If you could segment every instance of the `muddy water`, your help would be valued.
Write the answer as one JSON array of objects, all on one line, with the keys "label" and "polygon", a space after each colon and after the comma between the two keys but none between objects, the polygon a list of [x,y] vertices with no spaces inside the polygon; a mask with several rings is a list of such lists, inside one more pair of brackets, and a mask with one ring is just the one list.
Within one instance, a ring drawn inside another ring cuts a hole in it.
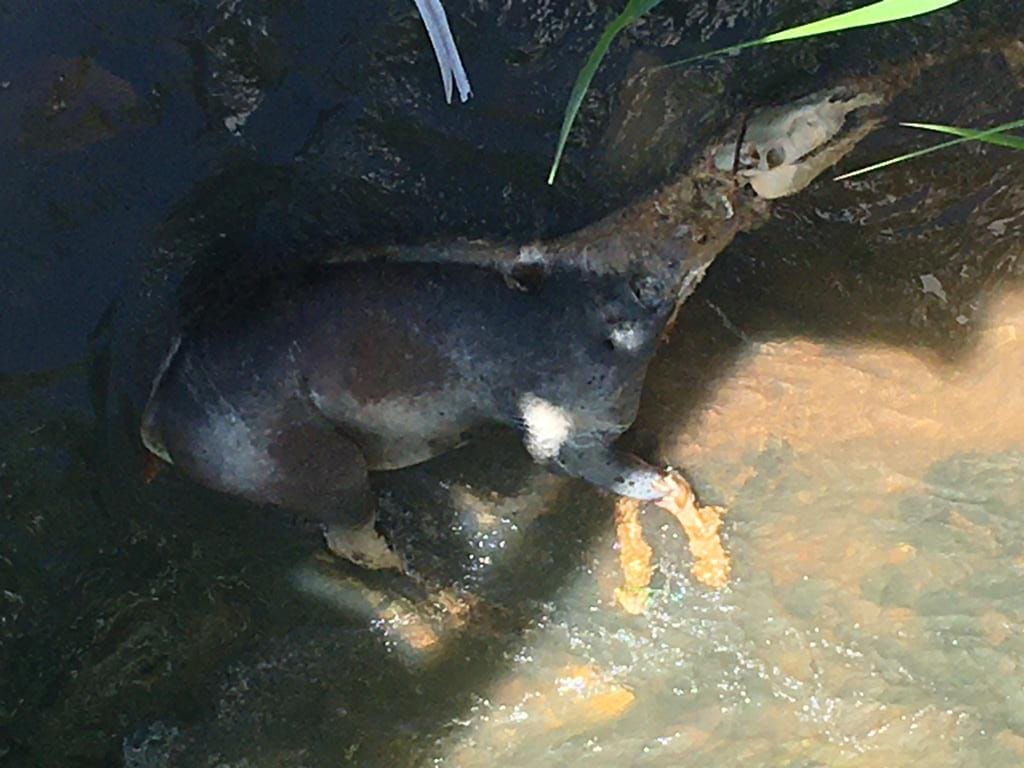
[{"label": "muddy water", "polygon": [[1024,448],[1019,382],[1024,369],[1024,293],[1014,292],[995,301],[976,348],[954,367],[893,347],[812,343],[805,340],[751,343],[730,376],[698,412],[688,430],[666,434],[664,457],[691,470],[730,510],[727,527],[736,580],[723,594],[695,588],[686,572],[675,525],[651,509],[645,522],[660,574],[647,613],[641,619],[611,618],[608,595],[594,592],[593,578],[614,580],[617,565],[610,540],[599,543],[592,565],[543,628],[530,633],[529,654],[478,708],[442,765],[492,765],[499,757],[514,764],[769,765],[1020,764],[1021,736],[1022,523]]},{"label": "muddy water", "polygon": [[[464,234],[529,238],[568,231],[633,198],[690,161],[695,146],[756,104],[794,96],[962,38],[974,52],[930,74],[888,109],[891,117],[951,122],[999,123],[1021,115],[1022,57],[1003,3],[983,3],[904,29],[735,60],[649,88],[639,78],[618,89],[611,82],[674,49],[766,32],[799,16],[801,3],[766,12],[757,4],[675,5],[613,50],[608,79],[589,102],[560,188],[544,188],[544,166],[576,63],[612,11],[583,3],[467,4],[456,28],[478,96],[461,112],[445,107],[412,5],[240,3],[58,8],[3,2],[0,144],[13,181],[4,187],[0,423],[0,755],[12,766],[829,765],[1019,765],[1024,759],[1024,597],[1024,419],[1024,283],[1020,282],[1024,164],[1005,150],[972,148],[844,185],[821,180],[723,253],[686,307],[651,371],[633,443],[644,455],[682,468],[704,500],[728,507],[724,535],[734,565],[731,585],[716,593],[692,582],[688,549],[674,520],[652,507],[640,516],[655,568],[646,613],[627,616],[613,602],[622,578],[610,500],[536,470],[507,435],[378,481],[384,525],[420,582],[363,573],[323,559],[286,522],[168,475],[143,486],[134,434],[149,375],[163,351],[178,284],[191,291],[222,271],[218,243],[229,241],[243,273],[261,260],[316,258],[345,244]],[[912,135],[880,130],[847,161],[851,168],[916,146]]]}]

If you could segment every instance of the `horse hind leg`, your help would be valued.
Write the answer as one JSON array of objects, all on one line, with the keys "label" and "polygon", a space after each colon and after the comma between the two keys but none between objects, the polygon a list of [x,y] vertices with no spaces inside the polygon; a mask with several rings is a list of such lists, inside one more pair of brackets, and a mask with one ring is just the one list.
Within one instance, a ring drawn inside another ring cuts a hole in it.
[{"label": "horse hind leg", "polygon": [[398,567],[398,559],[375,530],[376,503],[369,485],[365,457],[356,443],[318,415],[310,413],[299,403],[279,409],[264,409],[257,415],[246,416],[235,411],[220,414],[197,408],[164,408],[160,432],[166,439],[173,462],[184,472],[210,487],[260,503],[273,505],[322,530],[327,547],[336,554],[369,568]]},{"label": "horse hind leg", "polygon": [[376,500],[369,485],[366,461],[360,448],[349,438],[326,422],[316,421],[289,425],[277,433],[275,440],[268,450],[274,469],[268,488],[268,500],[278,506],[298,513],[321,526],[328,549],[336,555],[370,569],[402,568],[402,562],[375,528]]}]

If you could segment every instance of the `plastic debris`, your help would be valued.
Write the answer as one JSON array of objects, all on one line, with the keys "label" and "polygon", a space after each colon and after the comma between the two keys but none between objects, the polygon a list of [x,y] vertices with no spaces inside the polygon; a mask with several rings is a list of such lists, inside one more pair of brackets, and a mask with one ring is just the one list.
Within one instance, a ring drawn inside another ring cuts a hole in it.
[{"label": "plastic debris", "polygon": [[452,103],[453,84],[458,87],[460,100],[465,103],[472,94],[470,83],[455,42],[441,0],[414,0],[425,25],[440,69],[447,102]]}]

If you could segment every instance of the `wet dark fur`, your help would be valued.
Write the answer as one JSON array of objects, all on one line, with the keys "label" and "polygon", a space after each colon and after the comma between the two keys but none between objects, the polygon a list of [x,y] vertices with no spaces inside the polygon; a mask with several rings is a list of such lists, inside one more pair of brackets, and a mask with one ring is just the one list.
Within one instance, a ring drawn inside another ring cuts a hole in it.
[{"label": "wet dark fur", "polygon": [[[536,460],[617,493],[646,499],[660,497],[661,472],[611,446],[634,421],[646,369],[672,305],[623,275],[596,275],[573,268],[556,268],[523,286],[495,269],[459,264],[363,263],[329,265],[274,281],[194,317],[158,376],[142,421],[145,443],[198,481],[222,491],[273,504],[334,526],[355,528],[373,520],[366,471],[407,467],[452,448],[475,428],[496,422],[521,431]],[[539,402],[563,415],[570,425],[553,455],[528,438],[523,405]]]}]

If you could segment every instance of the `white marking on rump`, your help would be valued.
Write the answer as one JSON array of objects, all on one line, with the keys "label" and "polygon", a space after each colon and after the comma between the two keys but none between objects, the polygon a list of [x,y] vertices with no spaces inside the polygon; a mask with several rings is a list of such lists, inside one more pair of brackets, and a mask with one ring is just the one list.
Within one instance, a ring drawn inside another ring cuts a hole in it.
[{"label": "white marking on rump", "polygon": [[520,401],[520,410],[526,430],[526,448],[535,460],[550,460],[555,458],[572,431],[573,423],[571,416],[566,410],[532,394],[525,394]]},{"label": "white marking on rump", "polygon": [[259,492],[273,474],[273,464],[266,452],[256,445],[250,427],[233,413],[212,413],[194,438],[200,451],[214,458],[218,482],[237,492]]}]

